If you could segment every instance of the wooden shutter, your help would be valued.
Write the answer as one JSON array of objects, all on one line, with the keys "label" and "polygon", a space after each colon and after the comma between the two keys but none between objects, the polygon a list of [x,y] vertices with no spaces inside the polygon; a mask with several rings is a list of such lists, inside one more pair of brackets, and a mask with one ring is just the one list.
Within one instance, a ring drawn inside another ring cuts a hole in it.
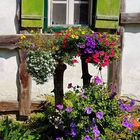
[{"label": "wooden shutter", "polygon": [[44,0],[22,0],[21,3],[21,26],[22,28],[26,27],[24,28],[31,27],[38,27],[42,28],[43,26],[43,19],[44,19],[43,17],[44,13],[43,15],[44,7],[43,9],[44,5]]}]

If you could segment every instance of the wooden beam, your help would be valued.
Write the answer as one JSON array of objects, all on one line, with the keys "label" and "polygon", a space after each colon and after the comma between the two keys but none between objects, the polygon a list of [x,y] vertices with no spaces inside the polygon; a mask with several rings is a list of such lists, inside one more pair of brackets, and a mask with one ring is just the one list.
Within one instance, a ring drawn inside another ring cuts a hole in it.
[{"label": "wooden beam", "polygon": [[0,35],[0,48],[13,49],[15,49],[16,48],[15,43],[18,42],[20,35]]},{"label": "wooden beam", "polygon": [[18,111],[19,110],[18,106],[18,102],[16,101],[11,102],[5,101],[1,101],[0,104],[0,112],[13,111]]},{"label": "wooden beam", "polygon": [[121,0],[120,5],[120,11],[121,13],[126,11],[126,0]]},{"label": "wooden beam", "polygon": [[123,40],[124,28],[122,27],[121,26],[119,30],[120,36],[120,44],[121,52],[121,56],[120,60],[113,62],[109,65],[108,70],[108,85],[111,86],[111,85],[115,87],[116,91],[116,92],[119,96],[121,93],[122,78],[122,59],[123,45]]},{"label": "wooden beam", "polygon": [[121,13],[120,18],[120,24],[140,24],[140,13]]},{"label": "wooden beam", "polygon": [[26,53],[22,50],[20,48],[19,53],[20,62],[19,69],[19,80],[20,86],[19,101],[19,115],[23,116],[27,116],[31,113],[30,106],[31,108],[30,93],[30,86],[31,78],[28,73],[26,67],[26,61],[25,59]]},{"label": "wooden beam", "polygon": [[[1,48],[4,49],[2,48],[9,49],[13,49],[17,48],[16,43],[19,41],[20,37],[22,34],[16,34],[14,35],[0,35],[0,50]],[[26,34],[24,35],[28,38],[31,38],[36,35],[34,34]],[[39,34],[50,38],[50,37],[54,35],[52,34]]]},{"label": "wooden beam", "polygon": [[[19,105],[18,101],[1,101],[0,104],[0,113],[3,112],[18,112],[19,110]],[[46,107],[48,107],[46,106],[49,104],[44,101],[36,101],[35,103],[35,101],[31,103],[31,110],[32,112],[36,111],[40,111]]]}]

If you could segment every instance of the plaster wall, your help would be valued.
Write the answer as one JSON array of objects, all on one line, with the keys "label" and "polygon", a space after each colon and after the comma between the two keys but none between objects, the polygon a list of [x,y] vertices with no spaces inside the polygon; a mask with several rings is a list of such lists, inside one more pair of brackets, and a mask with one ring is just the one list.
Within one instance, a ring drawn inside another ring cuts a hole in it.
[{"label": "plaster wall", "polygon": [[17,1],[19,0],[0,0],[0,35],[9,34],[16,34],[17,32],[17,20],[16,16],[17,6]]},{"label": "plaster wall", "polygon": [[2,50],[1,48],[0,53],[0,101],[8,101],[17,100],[18,90],[17,74],[18,70],[18,53],[14,50]]},{"label": "plaster wall", "polygon": [[126,11],[124,12],[129,13],[133,13],[140,12],[140,0],[125,0],[126,6]]},{"label": "plaster wall", "polygon": [[[67,64],[67,68],[64,73],[64,92],[68,91],[68,88],[67,87],[69,83],[72,83],[74,87],[75,86],[77,85],[82,86],[83,81],[82,81],[81,77],[82,77],[81,65],[81,61],[78,57],[77,59],[79,62],[80,63],[76,63],[75,66],[68,66]],[[32,100],[43,100],[42,96],[40,95],[52,94],[54,94],[50,92],[52,91],[54,87],[53,82],[53,78],[48,81],[50,82],[48,82],[43,85],[36,85],[36,82],[32,80],[31,97]],[[92,76],[96,76],[98,75],[100,76],[99,72],[98,74],[98,69],[97,69],[91,64],[89,64],[89,72]],[[105,82],[107,82],[107,68],[104,68],[102,71],[102,77]]]},{"label": "plaster wall", "polygon": [[131,25],[133,26],[128,25],[130,26],[125,26],[124,41],[123,57],[122,62],[122,96],[126,96],[134,98],[138,100],[140,100],[140,26],[136,25]]}]

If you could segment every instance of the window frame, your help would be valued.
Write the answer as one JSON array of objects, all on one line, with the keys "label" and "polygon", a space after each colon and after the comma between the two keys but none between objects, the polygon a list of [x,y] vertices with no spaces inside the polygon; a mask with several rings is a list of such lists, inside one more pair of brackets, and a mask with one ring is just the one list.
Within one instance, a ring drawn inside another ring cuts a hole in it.
[{"label": "window frame", "polygon": [[[53,27],[60,26],[64,27],[62,26],[68,26],[72,25],[73,26],[78,26],[78,25],[80,26],[81,24],[74,24],[74,5],[77,4],[88,4],[88,24],[86,25],[91,25],[92,21],[92,18],[90,18],[92,14],[92,0],[84,1],[76,0],[78,1],[72,0],[67,0],[63,1],[61,0],[57,1],[53,0],[48,0],[48,27]],[[56,3],[61,3],[66,4],[66,24],[52,24],[53,14],[53,4],[58,4]]]}]

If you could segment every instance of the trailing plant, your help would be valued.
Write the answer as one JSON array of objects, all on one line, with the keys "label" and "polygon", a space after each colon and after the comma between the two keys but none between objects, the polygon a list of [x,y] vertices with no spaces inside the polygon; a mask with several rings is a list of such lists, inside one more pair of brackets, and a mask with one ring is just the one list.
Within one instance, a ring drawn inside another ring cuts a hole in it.
[{"label": "trailing plant", "polygon": [[34,51],[30,51],[28,52],[26,60],[27,60],[27,69],[28,71],[34,79],[38,84],[44,84],[42,83],[47,82],[50,77],[54,74],[55,66],[55,61],[50,52],[48,51],[40,50],[36,50]]}]

